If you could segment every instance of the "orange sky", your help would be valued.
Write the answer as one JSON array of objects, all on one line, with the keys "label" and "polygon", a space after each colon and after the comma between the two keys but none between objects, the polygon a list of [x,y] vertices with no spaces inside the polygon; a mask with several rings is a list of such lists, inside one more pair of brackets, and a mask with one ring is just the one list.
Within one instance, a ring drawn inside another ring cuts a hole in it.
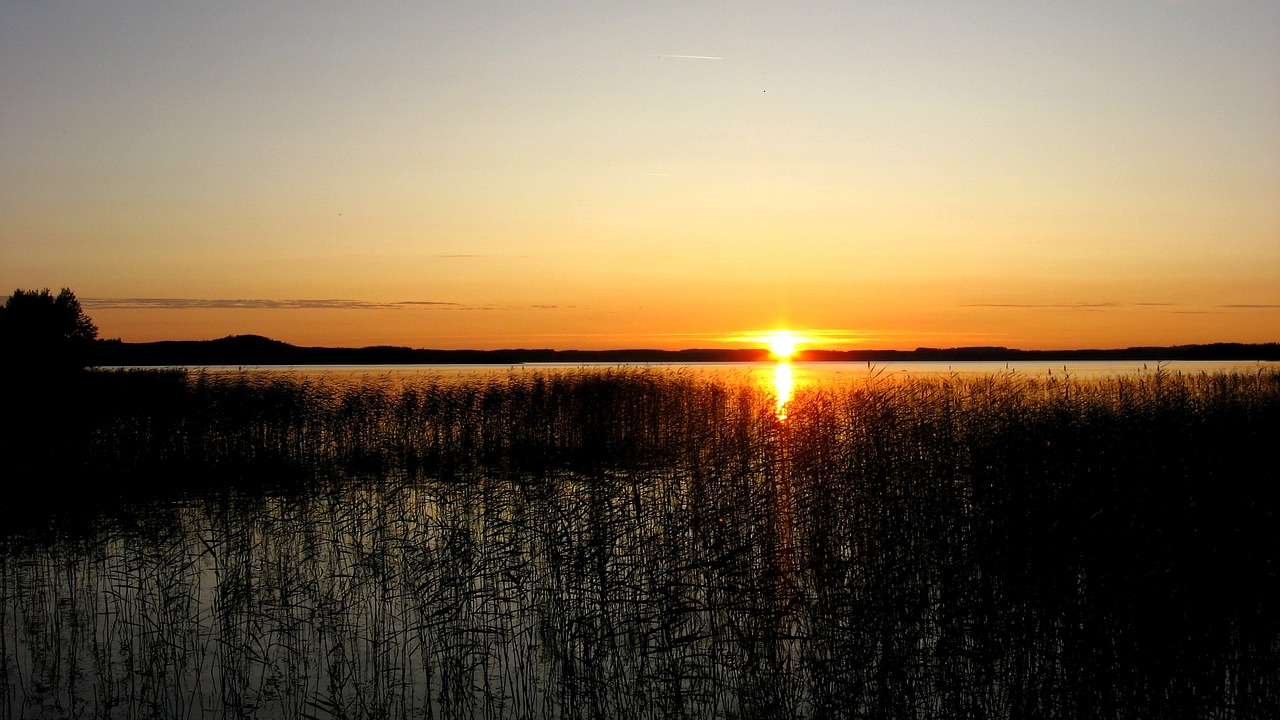
[{"label": "orange sky", "polygon": [[135,341],[258,333],[301,345],[592,348],[716,346],[743,332],[784,326],[818,332],[832,348],[982,345],[1053,348],[1280,341],[1280,9],[1271,2],[1003,3],[548,3],[437,4],[298,2],[157,6],[130,1],[105,6],[84,1],[3,4],[0,13],[0,290],[71,287],[106,336]]}]

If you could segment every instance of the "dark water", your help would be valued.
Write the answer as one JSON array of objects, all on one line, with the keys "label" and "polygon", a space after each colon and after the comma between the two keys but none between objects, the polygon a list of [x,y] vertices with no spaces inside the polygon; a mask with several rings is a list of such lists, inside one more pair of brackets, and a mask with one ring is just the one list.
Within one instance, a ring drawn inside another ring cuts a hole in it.
[{"label": "dark water", "polygon": [[131,502],[6,530],[0,560],[0,718],[211,717],[773,718],[1272,717],[1280,694],[1274,507],[1259,498],[1241,468],[1267,455],[1254,436],[1208,437],[1205,424],[1127,417],[1128,437],[1094,437],[1118,427],[1083,414],[1047,427],[1041,414],[956,425],[923,411],[933,399],[801,397],[786,424],[776,422],[766,396],[749,412],[715,417],[684,431],[681,453],[636,467],[585,466],[514,472],[474,467],[446,474],[400,468],[315,472],[301,484],[189,493],[163,501]]},{"label": "dark water", "polygon": [[3,689],[0,712],[5,717],[542,717],[569,716],[638,717],[1011,717],[1158,716],[1183,707],[1187,716],[1245,717],[1274,699],[1276,679],[1262,663],[1274,658],[1274,639],[1248,624],[1260,608],[1236,605],[1231,586],[1185,576],[1213,568],[1155,565],[1138,569],[1157,577],[1116,576],[1056,557],[1011,559],[989,554],[980,521],[959,510],[934,537],[914,532],[929,520],[891,498],[865,499],[862,519],[795,516],[786,498],[745,467],[738,486],[700,497],[689,478],[669,475],[558,477],[529,486],[504,482],[403,484],[384,479],[349,482],[297,497],[229,496],[155,507],[10,548],[3,558]]}]

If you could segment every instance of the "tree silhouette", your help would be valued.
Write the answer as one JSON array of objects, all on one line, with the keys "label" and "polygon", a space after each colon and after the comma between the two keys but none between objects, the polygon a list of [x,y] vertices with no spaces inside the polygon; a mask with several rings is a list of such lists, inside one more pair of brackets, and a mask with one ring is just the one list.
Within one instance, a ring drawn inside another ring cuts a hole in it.
[{"label": "tree silhouette", "polygon": [[8,369],[18,368],[36,371],[57,371],[82,368],[86,365],[93,342],[97,336],[97,327],[86,314],[72,291],[64,287],[55,298],[47,288],[40,291],[15,290],[0,309],[0,362]]}]

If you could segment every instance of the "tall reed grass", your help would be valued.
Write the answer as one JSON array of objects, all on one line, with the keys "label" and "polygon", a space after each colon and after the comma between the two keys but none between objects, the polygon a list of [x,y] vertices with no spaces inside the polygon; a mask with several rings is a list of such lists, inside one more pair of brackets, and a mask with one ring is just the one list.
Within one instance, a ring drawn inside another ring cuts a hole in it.
[{"label": "tall reed grass", "polygon": [[74,427],[51,441],[6,448],[23,478],[58,485],[111,482],[134,488],[134,500],[73,523],[31,522],[33,508],[9,501],[29,522],[9,522],[0,544],[0,717],[763,717],[1180,717],[1265,718],[1280,708],[1280,641],[1275,438],[1280,436],[1280,374],[1144,375],[1090,381],[1005,375],[889,381],[881,378],[799,389],[782,423],[767,388],[685,372],[615,369],[401,383],[375,379],[353,384],[274,375],[101,375],[78,391]]}]

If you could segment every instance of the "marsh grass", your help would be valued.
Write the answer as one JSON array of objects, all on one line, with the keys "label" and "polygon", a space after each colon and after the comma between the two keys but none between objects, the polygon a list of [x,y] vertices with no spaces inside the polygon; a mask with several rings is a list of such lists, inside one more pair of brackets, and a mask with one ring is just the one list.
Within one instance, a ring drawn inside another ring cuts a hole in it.
[{"label": "marsh grass", "polygon": [[770,393],[755,385],[680,372],[618,369],[399,382],[375,378],[349,384],[280,375],[106,374],[86,379],[77,396],[74,428],[52,441],[5,449],[24,472],[71,483],[115,483],[122,500],[71,521],[58,522],[13,502],[0,556],[0,717],[891,717],[1272,717],[1280,703],[1275,438],[1280,436],[1280,374],[1171,375],[1162,371],[1095,381],[1005,375],[892,381],[880,378],[800,389],[780,423]]}]

